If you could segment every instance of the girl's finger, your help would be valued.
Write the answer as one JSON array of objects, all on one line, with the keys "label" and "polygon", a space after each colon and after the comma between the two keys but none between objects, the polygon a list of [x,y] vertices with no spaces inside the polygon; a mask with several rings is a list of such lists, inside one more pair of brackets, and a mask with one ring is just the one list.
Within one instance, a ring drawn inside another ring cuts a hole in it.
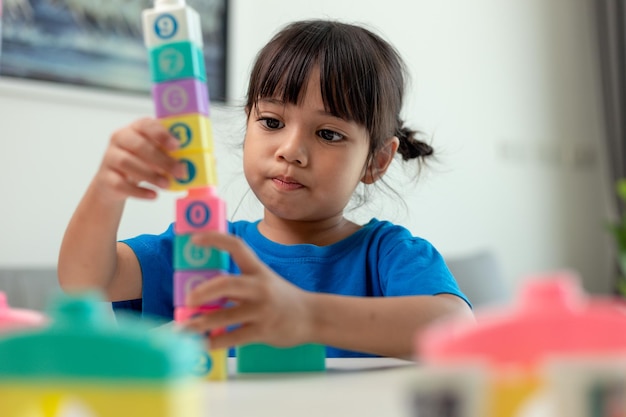
[{"label": "girl's finger", "polygon": [[211,231],[207,231],[195,234],[192,238],[193,243],[200,246],[211,246],[230,253],[234,261],[239,267],[242,274],[255,275],[265,270],[265,266],[256,255],[244,241],[237,237],[229,234]]},{"label": "girl's finger", "polygon": [[121,176],[125,178],[128,182],[136,184],[143,181],[162,188],[167,188],[169,185],[169,179],[165,176],[156,171],[147,163],[133,154],[122,149],[118,149],[111,153],[107,161],[107,164],[111,170],[116,172]]},{"label": "girl's finger", "polygon": [[120,198],[125,199],[129,197],[133,197],[141,199],[155,199],[157,195],[156,191],[139,186],[135,183],[128,181],[120,172],[110,171],[104,175],[103,181],[108,184],[108,188],[112,189],[115,194]]},{"label": "girl's finger", "polygon": [[258,329],[254,324],[250,325],[243,325],[235,329],[209,337],[209,345],[210,349],[225,349],[234,346],[257,342],[261,342]]},{"label": "girl's finger", "polygon": [[215,277],[196,286],[192,291],[187,294],[186,305],[191,307],[195,307],[224,298],[235,300],[244,300],[253,301],[258,299],[258,286],[255,281],[244,276],[233,276],[224,275]]},{"label": "girl's finger", "polygon": [[178,139],[172,135],[170,133],[163,125],[153,118],[143,118],[132,123],[131,127],[143,136],[153,142],[157,146],[168,151],[173,151],[179,148],[180,143]]},{"label": "girl's finger", "polygon": [[140,159],[149,164],[152,170],[156,170],[177,177],[185,177],[184,167],[161,146],[143,135],[138,131],[131,129],[128,129],[115,133],[112,137],[111,141],[115,149],[119,149]]},{"label": "girl's finger", "polygon": [[218,309],[195,316],[185,322],[185,327],[198,333],[204,333],[209,332],[215,329],[226,328],[233,325],[242,324],[250,324],[256,317],[255,308],[249,305],[237,305],[239,306],[227,307]]}]

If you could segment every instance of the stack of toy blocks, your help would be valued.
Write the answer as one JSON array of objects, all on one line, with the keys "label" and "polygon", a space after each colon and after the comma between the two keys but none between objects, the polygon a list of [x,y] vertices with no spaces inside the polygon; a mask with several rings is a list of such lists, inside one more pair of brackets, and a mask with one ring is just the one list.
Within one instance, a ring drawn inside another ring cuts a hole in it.
[{"label": "stack of toy blocks", "polygon": [[[217,183],[208,92],[202,48],[203,44],[199,14],[181,0],[155,0],[155,7],[143,11],[144,42],[149,52],[149,65],[153,84],[152,93],[157,118],[180,142],[179,148],[171,154],[188,169],[185,178],[172,178],[169,189],[173,191],[187,191],[187,196],[177,199],[174,248],[174,293],[175,321],[184,321],[197,314],[202,314],[222,307],[222,300],[197,308],[187,307],[185,301],[188,292],[199,284],[228,270],[230,260],[227,253],[213,248],[199,247],[191,244],[191,233],[209,230],[227,232],[226,210],[224,201],[217,196],[215,189]],[[209,350],[206,371],[207,378],[213,380],[225,379],[227,375],[227,350]]]},{"label": "stack of toy blocks", "polygon": [[[174,301],[176,321],[183,321],[196,314],[203,314],[223,306],[225,300],[217,300],[213,303],[194,309],[185,306],[185,295],[198,284],[228,270],[230,260],[228,254],[213,248],[196,247],[190,240],[192,233],[207,230],[227,231],[225,203],[217,196],[214,188],[217,182],[211,125],[209,115],[209,102],[202,48],[203,44],[199,17],[196,11],[186,5],[184,0],[155,0],[155,8],[143,12],[144,40],[148,49],[156,116],[180,142],[180,148],[172,154],[187,166],[187,176],[183,178],[172,178],[169,189],[174,190],[188,190],[187,196],[178,200],[176,210],[174,253]],[[259,344],[252,344],[237,349],[238,372],[290,372],[317,371],[325,369],[325,347],[318,345],[304,345],[291,348],[280,348]],[[209,351],[211,368],[208,379],[225,379],[227,375],[227,350]]]}]

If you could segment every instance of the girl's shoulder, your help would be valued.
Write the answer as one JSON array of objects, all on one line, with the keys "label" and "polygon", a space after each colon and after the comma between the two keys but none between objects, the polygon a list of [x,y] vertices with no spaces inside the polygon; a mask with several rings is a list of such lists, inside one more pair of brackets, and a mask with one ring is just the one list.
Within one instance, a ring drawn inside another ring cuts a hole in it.
[{"label": "girl's shoulder", "polygon": [[241,220],[236,221],[228,221],[228,232],[236,236],[243,237],[247,236],[251,234],[257,234],[258,232],[257,226],[260,220],[253,221]]},{"label": "girl's shoulder", "polygon": [[366,234],[373,238],[389,240],[406,240],[427,242],[422,238],[414,235],[409,229],[404,226],[396,224],[386,220],[380,220],[373,218],[363,226],[362,231]]},{"label": "girl's shoulder", "polygon": [[437,252],[432,243],[422,237],[414,235],[409,229],[404,226],[387,221],[373,218],[361,229],[366,234],[369,245],[377,248],[378,252],[384,253],[388,253],[392,251],[402,250],[406,253],[419,253],[424,254],[426,253]]}]

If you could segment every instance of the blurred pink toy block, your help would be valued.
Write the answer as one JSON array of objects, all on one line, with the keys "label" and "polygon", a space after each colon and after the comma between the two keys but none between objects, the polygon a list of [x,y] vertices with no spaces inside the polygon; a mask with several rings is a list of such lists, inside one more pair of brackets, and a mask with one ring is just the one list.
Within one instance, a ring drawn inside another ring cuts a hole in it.
[{"label": "blurred pink toy block", "polygon": [[46,324],[47,320],[46,316],[34,310],[20,309],[11,308],[8,303],[5,293],[0,292],[0,334],[20,329],[42,326]]},{"label": "blurred pink toy block", "polygon": [[[443,321],[433,325],[415,337],[415,350],[422,364],[420,378],[414,385],[413,406],[415,413],[420,415],[431,412],[433,404],[444,407],[453,402],[462,416],[507,417],[527,416],[524,411],[533,404],[561,410],[557,413],[551,411],[545,416],[564,417],[589,417],[588,411],[611,409],[612,397],[604,392],[611,389],[619,399],[626,398],[626,385],[623,377],[626,366],[626,307],[621,300],[605,297],[592,297],[585,294],[576,275],[566,271],[528,278],[515,303],[510,306],[477,311],[475,324],[453,320]],[[456,381],[469,381],[462,385]],[[576,406],[568,406],[575,401]]]},{"label": "blurred pink toy block", "polygon": [[587,296],[580,285],[578,277],[570,272],[560,272],[549,275],[532,277],[523,288],[515,304],[507,308],[480,311],[476,313],[477,324],[469,327],[466,323],[444,322],[429,328],[416,339],[416,352],[422,360],[432,363],[477,361],[496,367],[506,367],[514,365],[528,370],[542,365],[544,361],[555,357],[584,356],[626,355],[626,308],[624,303],[613,298]]}]

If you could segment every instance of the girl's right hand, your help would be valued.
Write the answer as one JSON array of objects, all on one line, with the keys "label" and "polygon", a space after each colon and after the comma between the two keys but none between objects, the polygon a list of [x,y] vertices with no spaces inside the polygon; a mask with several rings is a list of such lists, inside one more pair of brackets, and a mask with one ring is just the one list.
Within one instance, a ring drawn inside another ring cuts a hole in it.
[{"label": "girl's right hand", "polygon": [[169,133],[167,129],[156,120],[148,117],[137,121],[113,133],[99,169],[94,177],[93,184],[98,189],[98,195],[108,201],[114,200],[123,201],[129,197],[134,197],[144,199],[154,199],[157,195],[155,190],[145,187],[142,183],[148,183],[161,188],[168,188],[171,176],[182,178],[186,176],[186,167],[167,153],[178,149],[179,143],[177,139]]}]

